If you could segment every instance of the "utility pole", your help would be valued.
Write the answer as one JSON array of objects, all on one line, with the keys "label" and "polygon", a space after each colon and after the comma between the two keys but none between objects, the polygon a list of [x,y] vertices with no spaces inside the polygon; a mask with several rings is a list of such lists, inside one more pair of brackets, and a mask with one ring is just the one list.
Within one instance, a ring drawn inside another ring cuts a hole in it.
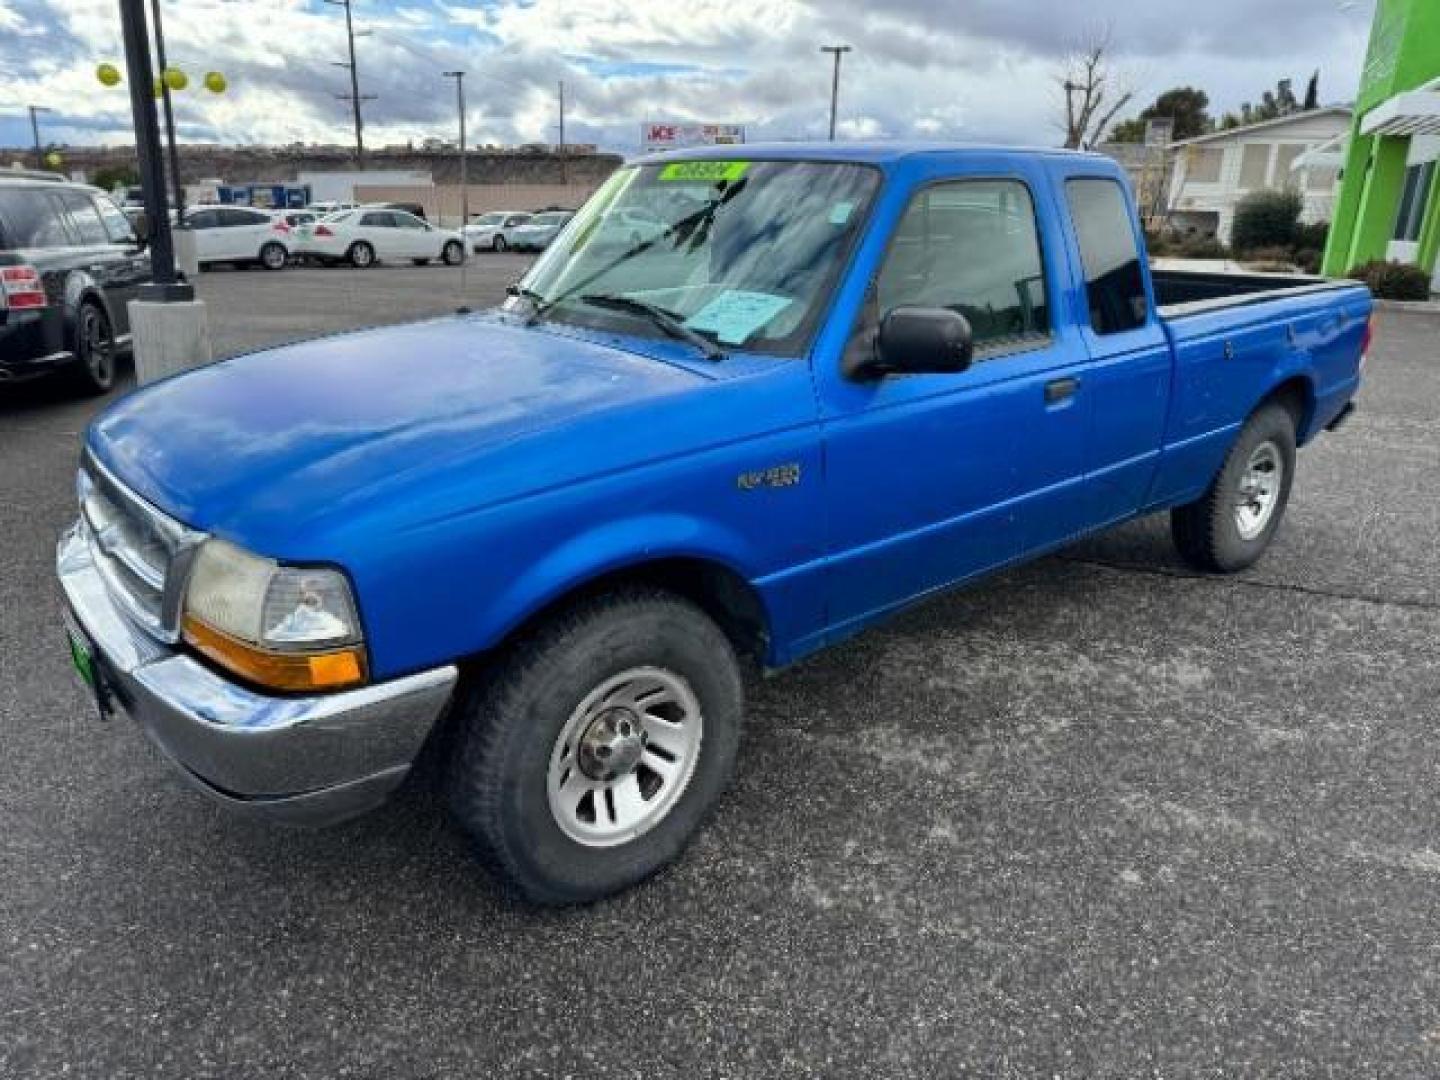
[{"label": "utility pole", "polygon": [[43,112],[48,113],[54,110],[42,106],[30,105],[28,107],[32,130],[37,169],[43,170],[45,166],[43,150],[40,138],[37,114]]},{"label": "utility pole", "polygon": [[160,0],[152,0],[156,56],[161,74],[162,99],[169,154],[169,161],[173,184],[174,202],[177,223],[184,222],[184,192],[179,169],[174,117],[170,88],[163,77],[167,67],[162,21]]},{"label": "utility pole", "polygon": [[374,100],[376,95],[361,95],[359,90],[358,71],[356,61],[355,40],[356,34],[353,25],[351,0],[325,0],[326,3],[343,7],[345,12],[349,62],[334,61],[332,65],[348,68],[350,73],[351,91],[348,95],[336,95],[341,100],[348,100],[352,103],[355,135],[355,152],[357,169],[364,169],[363,123],[360,103],[365,100]]},{"label": "utility pole", "polygon": [[833,54],[834,60],[829,122],[829,141],[835,141],[839,82],[842,55],[852,50],[852,46],[844,45],[836,46],[821,46],[819,51]]},{"label": "utility pole", "polygon": [[568,160],[566,154],[565,127],[565,107],[564,84],[563,80],[558,83],[559,93],[559,142],[560,166],[562,185],[568,186]]},{"label": "utility pole", "polygon": [[469,217],[466,135],[466,114],[464,90],[464,79],[466,72],[462,70],[442,72],[443,77],[455,79],[456,86],[459,127],[460,180],[461,190],[461,230],[467,225]]}]

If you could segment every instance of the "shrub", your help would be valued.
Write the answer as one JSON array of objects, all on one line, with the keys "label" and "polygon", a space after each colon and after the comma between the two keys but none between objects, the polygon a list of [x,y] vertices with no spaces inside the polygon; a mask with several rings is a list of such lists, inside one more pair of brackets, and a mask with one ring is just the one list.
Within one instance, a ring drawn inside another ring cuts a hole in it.
[{"label": "shrub", "polygon": [[1253,192],[1241,199],[1236,209],[1231,238],[1234,249],[1240,252],[1269,247],[1291,247],[1296,241],[1303,201],[1299,192],[1291,189],[1276,190],[1272,189]]},{"label": "shrub", "polygon": [[1312,250],[1323,252],[1326,246],[1330,222],[1314,222],[1298,224],[1292,241],[1293,248],[1298,252]]},{"label": "shrub", "polygon": [[1388,300],[1419,301],[1428,300],[1430,296],[1430,277],[1420,266],[1394,261],[1373,260],[1352,268],[1347,277],[1365,282],[1375,297]]}]

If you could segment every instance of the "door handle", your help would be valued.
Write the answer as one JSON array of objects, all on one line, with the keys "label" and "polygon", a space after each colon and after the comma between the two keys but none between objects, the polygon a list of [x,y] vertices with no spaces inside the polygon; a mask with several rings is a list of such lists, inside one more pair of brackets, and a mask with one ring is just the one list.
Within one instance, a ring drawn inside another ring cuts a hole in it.
[{"label": "door handle", "polygon": [[1048,406],[1058,404],[1073,397],[1078,389],[1080,379],[1072,377],[1066,377],[1046,382],[1044,390],[1045,402]]}]

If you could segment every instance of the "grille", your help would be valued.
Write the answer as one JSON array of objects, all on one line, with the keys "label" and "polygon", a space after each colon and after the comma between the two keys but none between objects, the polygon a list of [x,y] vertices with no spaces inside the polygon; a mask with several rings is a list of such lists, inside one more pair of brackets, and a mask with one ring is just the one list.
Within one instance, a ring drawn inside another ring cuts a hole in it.
[{"label": "grille", "polygon": [[77,477],[77,488],[84,533],[91,552],[114,601],[146,631],[160,640],[173,642],[178,636],[178,613],[184,566],[200,537],[133,494],[88,455]]}]

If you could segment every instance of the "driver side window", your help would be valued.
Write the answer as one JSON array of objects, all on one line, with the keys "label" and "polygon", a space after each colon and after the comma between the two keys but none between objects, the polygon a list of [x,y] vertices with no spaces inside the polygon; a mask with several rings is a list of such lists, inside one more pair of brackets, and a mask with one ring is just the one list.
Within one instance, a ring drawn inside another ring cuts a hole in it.
[{"label": "driver side window", "polygon": [[936,184],[915,193],[900,222],[875,285],[876,317],[881,319],[896,306],[947,308],[964,315],[971,325],[977,357],[1045,341],[1050,335],[1049,311],[1033,201],[1026,185],[1016,180],[969,180]]}]

